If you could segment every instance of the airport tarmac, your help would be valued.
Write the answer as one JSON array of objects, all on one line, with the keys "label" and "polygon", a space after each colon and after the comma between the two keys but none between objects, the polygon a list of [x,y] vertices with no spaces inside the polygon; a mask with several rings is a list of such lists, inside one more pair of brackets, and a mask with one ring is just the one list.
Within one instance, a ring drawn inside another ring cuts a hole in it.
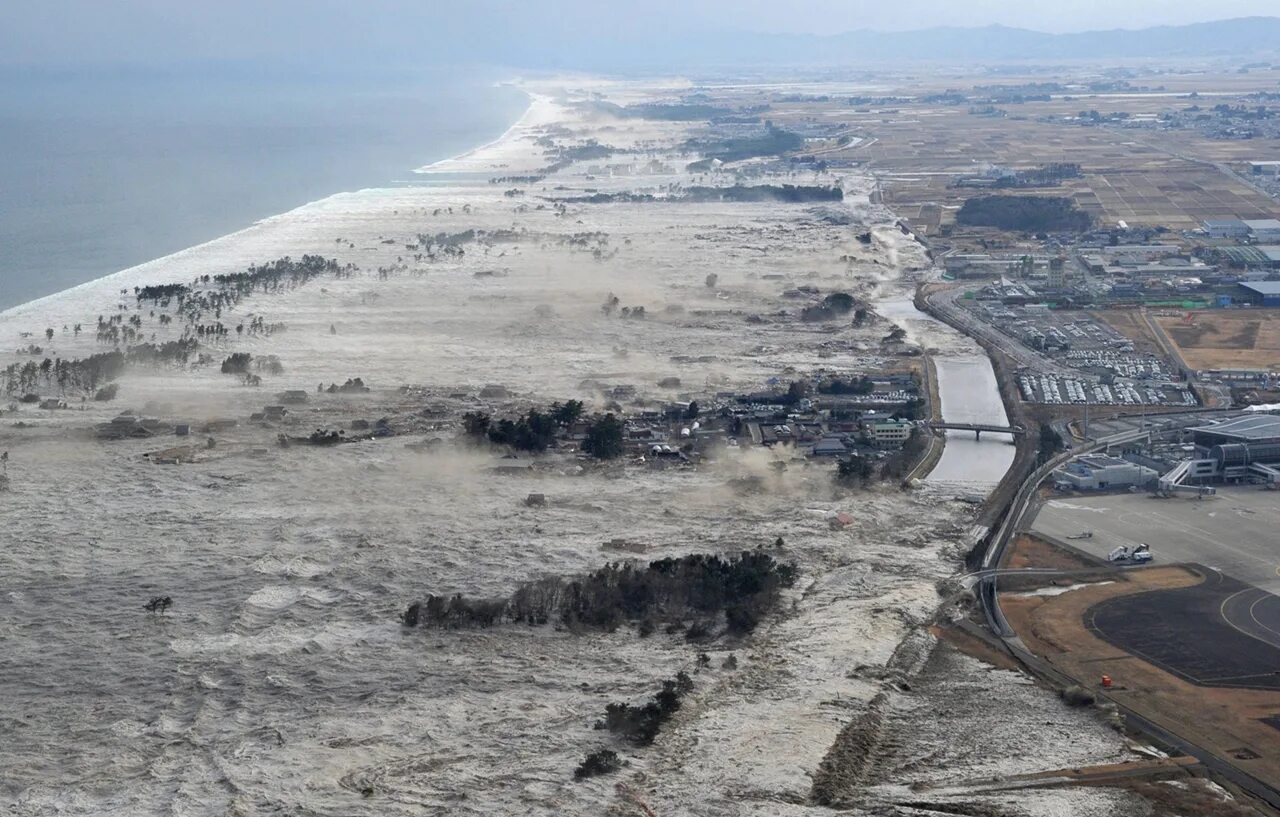
[{"label": "airport tarmac", "polygon": [[[1156,564],[1198,563],[1274,594],[1280,595],[1280,492],[1263,490],[1256,487],[1219,488],[1217,495],[1200,499],[1185,497],[1158,499],[1144,493],[1050,499],[1040,510],[1032,525],[1032,530],[1103,560],[1116,546],[1149,543]],[[1091,531],[1092,538],[1072,538]]]}]

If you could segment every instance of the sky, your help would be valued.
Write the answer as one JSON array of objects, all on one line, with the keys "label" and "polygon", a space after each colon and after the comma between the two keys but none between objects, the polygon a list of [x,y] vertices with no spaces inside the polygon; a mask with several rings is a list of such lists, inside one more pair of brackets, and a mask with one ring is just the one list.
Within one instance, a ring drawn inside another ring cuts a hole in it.
[{"label": "sky", "polygon": [[1210,3],[1181,0],[913,0],[910,4],[857,0],[439,0],[89,0],[7,0],[0,4],[0,64],[48,67],[114,64],[142,65],[200,61],[342,62],[360,57],[406,62],[456,61],[501,62],[503,49],[520,38],[539,37],[569,49],[582,39],[651,34],[654,38],[716,30],[827,34],[859,29],[902,30],[948,25],[977,26],[995,23],[1055,32],[1186,23],[1246,16],[1280,14],[1278,0],[1216,0]]}]

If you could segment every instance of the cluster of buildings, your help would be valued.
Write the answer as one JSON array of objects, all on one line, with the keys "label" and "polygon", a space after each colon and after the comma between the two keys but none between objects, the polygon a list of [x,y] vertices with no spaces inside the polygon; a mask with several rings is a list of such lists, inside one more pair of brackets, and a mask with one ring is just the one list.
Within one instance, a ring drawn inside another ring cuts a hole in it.
[{"label": "cluster of buildings", "polygon": [[[819,376],[806,386],[811,396],[797,397],[787,392],[765,391],[751,393],[721,392],[694,402],[680,400],[658,407],[646,407],[626,412],[625,442],[632,454],[656,457],[694,456],[711,445],[787,447],[799,456],[841,459],[853,454],[876,457],[903,446],[917,427],[912,417],[922,403],[915,376],[910,373],[879,373],[865,379],[873,388],[853,393],[830,388],[833,380]],[[605,393],[617,398],[618,387],[606,389]],[[863,380],[855,373],[849,382]]]},{"label": "cluster of buildings", "polygon": [[1051,309],[1031,284],[1001,278],[958,303],[974,317],[1040,355],[1078,374],[1028,368],[1018,372],[1017,384],[1024,401],[1047,404],[1194,406],[1198,403],[1185,384],[1175,377],[1163,360],[1152,354],[1135,352],[1133,341],[1084,310]]},{"label": "cluster of buildings", "polygon": [[1204,232],[1211,238],[1230,239],[1247,239],[1260,244],[1280,242],[1280,219],[1222,219],[1220,220],[1208,220],[1203,223]]},{"label": "cluster of buildings", "polygon": [[1162,432],[1169,439],[1142,441],[1129,444],[1119,456],[1092,454],[1080,456],[1055,471],[1052,478],[1056,489],[1064,491],[1149,490],[1164,494],[1185,493],[1210,494],[1214,483],[1256,483],[1271,487],[1280,486],[1280,416],[1255,412]]},{"label": "cluster of buildings", "polygon": [[841,458],[870,449],[879,450],[900,448],[910,437],[916,425],[914,421],[878,411],[869,411],[854,419],[835,419],[817,414],[807,415],[789,415],[786,421],[777,423],[777,417],[752,419],[745,423],[747,433],[754,444],[767,446],[792,445],[811,456]]},{"label": "cluster of buildings", "polygon": [[950,253],[941,260],[948,277],[959,280],[1000,278],[1004,289],[997,294],[1005,303],[1026,304],[1041,302],[1056,304],[1111,305],[1182,302],[1206,306],[1263,305],[1259,288],[1239,285],[1269,283],[1280,278],[1280,218],[1208,220],[1198,230],[1180,234],[1139,230],[1097,231],[1071,239],[1054,235],[1037,251],[969,253]]}]

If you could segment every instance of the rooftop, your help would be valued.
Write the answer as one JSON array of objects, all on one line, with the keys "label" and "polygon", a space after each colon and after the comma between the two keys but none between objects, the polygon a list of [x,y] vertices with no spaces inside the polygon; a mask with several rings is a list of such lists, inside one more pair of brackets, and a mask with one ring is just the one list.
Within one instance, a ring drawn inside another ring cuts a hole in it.
[{"label": "rooftop", "polygon": [[1280,438],[1280,416],[1272,415],[1255,415],[1236,418],[1215,424],[1191,428],[1192,432],[1219,435],[1246,441],[1256,441],[1276,438]]},{"label": "rooftop", "polygon": [[1096,454],[1079,457],[1075,462],[1091,470],[1098,470],[1110,467],[1123,466],[1130,466],[1129,462],[1120,458],[1106,455]]},{"label": "rooftop", "polygon": [[1280,296],[1280,281],[1259,281],[1255,282],[1240,282],[1240,286],[1264,296]]},{"label": "rooftop", "polygon": [[1274,219],[1258,219],[1256,220],[1245,220],[1244,223],[1248,226],[1250,230],[1256,231],[1261,230],[1276,231],[1280,231],[1280,220]]}]

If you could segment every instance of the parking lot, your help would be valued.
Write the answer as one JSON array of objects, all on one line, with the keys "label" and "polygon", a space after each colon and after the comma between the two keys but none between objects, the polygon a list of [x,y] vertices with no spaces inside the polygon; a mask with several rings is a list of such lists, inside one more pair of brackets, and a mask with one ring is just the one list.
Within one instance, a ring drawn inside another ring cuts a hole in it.
[{"label": "parking lot", "polygon": [[1120,377],[1166,381],[1171,378],[1170,372],[1161,359],[1151,355],[1142,355],[1131,352],[1122,352],[1102,350],[1073,350],[1066,353],[1065,358],[1069,365],[1094,373],[1109,373]]},{"label": "parking lot", "polygon": [[1133,405],[1183,406],[1194,407],[1198,405],[1193,395],[1186,388],[1167,384],[1117,381],[1109,385],[1082,378],[1076,378],[1053,374],[1043,374],[1027,371],[1018,374],[1018,384],[1022,398],[1028,402],[1052,404]]},{"label": "parking lot", "polygon": [[[1280,595],[1280,547],[1275,532],[1280,529],[1280,492],[1235,487],[1219,489],[1217,496],[1198,499],[1187,497],[1155,499],[1145,493],[1052,499],[1038,512],[1031,529],[1103,560],[1111,550],[1120,545],[1151,544],[1155,564],[1196,563],[1220,570],[1231,577]],[[1087,531],[1093,534],[1090,539],[1071,539]]]},{"label": "parking lot", "polygon": [[1062,354],[1069,350],[1087,353],[1100,352],[1124,353],[1132,352],[1134,346],[1132,341],[1111,327],[1094,319],[1087,311],[1049,310],[1042,305],[1020,306],[992,300],[970,299],[961,302],[964,307],[977,317],[1033,348],[1052,354]]}]

